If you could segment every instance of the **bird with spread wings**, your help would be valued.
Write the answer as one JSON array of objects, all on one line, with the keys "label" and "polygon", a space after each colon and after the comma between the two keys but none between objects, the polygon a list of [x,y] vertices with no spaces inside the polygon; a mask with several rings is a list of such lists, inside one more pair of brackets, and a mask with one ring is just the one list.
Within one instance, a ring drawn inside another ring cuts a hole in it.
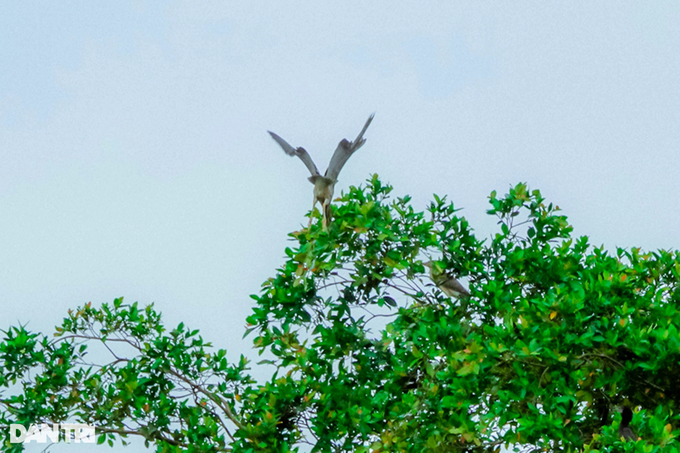
[{"label": "bird with spread wings", "polygon": [[[322,177],[315,164],[306,150],[301,147],[295,148],[275,133],[268,131],[271,136],[289,156],[298,156],[310,171],[311,175],[308,179],[314,186],[312,212],[317,202],[321,203],[323,210],[323,226],[324,230],[327,228],[331,218],[331,211],[330,204],[333,196],[334,188],[338,175],[350,156],[362,146],[366,140],[363,136],[373,119],[374,113],[368,119],[363,128],[357,137],[352,143],[343,138],[339,143],[332,157],[329,166]],[[310,213],[309,229],[313,218]]]}]

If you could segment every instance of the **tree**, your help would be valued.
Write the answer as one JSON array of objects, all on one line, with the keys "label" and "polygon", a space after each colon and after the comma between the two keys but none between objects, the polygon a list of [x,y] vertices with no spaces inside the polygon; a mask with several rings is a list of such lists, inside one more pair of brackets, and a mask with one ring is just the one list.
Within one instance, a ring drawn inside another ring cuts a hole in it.
[{"label": "tree", "polygon": [[[153,308],[126,304],[120,299],[95,309],[90,303],[69,314],[52,340],[19,327],[8,330],[0,347],[3,387],[20,379],[22,391],[0,400],[2,424],[74,419],[97,426],[101,442],[139,434],[160,451],[217,451],[262,452],[308,451],[403,452],[500,451],[502,446],[514,451],[678,451],[676,423],[680,393],[680,253],[617,248],[615,255],[589,244],[587,237],[571,238],[572,228],[558,209],[521,183],[503,197],[491,193],[489,214],[498,217],[499,231],[489,240],[478,239],[467,222],[446,199],[435,196],[426,213],[414,211],[409,197],[390,199],[391,188],[373,177],[365,187],[352,187],[333,208],[333,222],[326,232],[318,224],[290,235],[295,245],[286,249],[287,261],[253,298],[257,301],[247,331],[260,353],[269,357],[258,364],[275,370],[269,383],[257,384],[247,373],[247,359],[229,365],[225,351],[209,352],[210,345],[182,324],[168,333]],[[471,297],[458,300],[447,297],[428,277],[422,263],[427,260],[468,282]],[[613,409],[625,403],[636,410],[631,425],[641,440],[635,442],[618,437],[620,415]],[[87,353],[94,344],[103,344],[113,359],[103,367],[87,363]],[[21,449],[5,442],[5,450]]]}]

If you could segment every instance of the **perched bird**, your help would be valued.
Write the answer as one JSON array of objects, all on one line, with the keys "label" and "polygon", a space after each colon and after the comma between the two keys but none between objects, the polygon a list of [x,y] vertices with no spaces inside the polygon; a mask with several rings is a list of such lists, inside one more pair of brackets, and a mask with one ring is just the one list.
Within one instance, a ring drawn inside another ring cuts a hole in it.
[{"label": "perched bird", "polygon": [[622,418],[619,428],[619,437],[625,438],[623,439],[628,440],[636,441],[638,438],[630,427],[629,424],[633,417],[633,411],[628,406],[623,406],[620,410]]},{"label": "perched bird", "polygon": [[431,279],[440,290],[450,297],[457,298],[457,299],[470,297],[470,293],[464,288],[456,278],[451,275],[447,274],[436,264],[431,261],[429,261],[422,264],[429,269]]},{"label": "perched bird", "polygon": [[[325,230],[330,222],[330,216],[331,212],[330,205],[333,195],[335,183],[339,174],[349,157],[365,143],[363,136],[374,117],[373,113],[368,119],[360,133],[354,141],[350,142],[345,139],[341,140],[336,149],[332,157],[329,165],[323,177],[319,172],[316,166],[306,150],[302,147],[294,148],[278,135],[270,131],[267,131],[271,136],[289,156],[298,156],[310,171],[311,175],[308,179],[314,186],[312,212],[317,202],[320,202],[323,208],[323,226]],[[311,227],[312,218],[311,215],[308,227]]]}]

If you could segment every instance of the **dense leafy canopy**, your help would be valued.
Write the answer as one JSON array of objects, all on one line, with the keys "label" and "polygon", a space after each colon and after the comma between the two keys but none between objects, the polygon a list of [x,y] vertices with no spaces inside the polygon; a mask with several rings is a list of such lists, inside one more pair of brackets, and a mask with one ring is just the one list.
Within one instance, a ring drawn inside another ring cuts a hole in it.
[{"label": "dense leafy canopy", "polygon": [[[287,451],[358,452],[542,451],[679,451],[676,431],[680,396],[680,253],[618,248],[614,254],[570,236],[572,229],[557,207],[546,203],[539,193],[519,184],[501,198],[491,193],[489,214],[498,217],[500,230],[488,239],[480,239],[450,202],[435,196],[426,213],[414,211],[409,197],[390,199],[391,189],[373,177],[364,188],[352,187],[333,207],[333,222],[325,233],[319,225],[292,234],[285,263],[254,297],[256,302],[247,333],[265,359],[257,365],[273,369],[271,381],[257,384],[249,375],[245,357],[230,365],[224,350],[214,351],[194,332],[182,325],[168,333],[153,308],[126,304],[120,299],[96,309],[90,303],[69,314],[52,340],[19,327],[8,330],[0,347],[0,386],[9,389],[0,398],[0,424],[74,420],[97,425],[100,443],[139,434],[161,451],[283,452]],[[472,297],[460,300],[448,298],[429,280],[422,263],[430,259],[468,285]],[[635,409],[631,427],[641,440],[624,442],[619,436],[620,415],[614,410],[623,404]],[[103,366],[90,363],[87,354],[101,345],[113,358]],[[21,450],[21,444],[10,444],[6,428],[4,450]]]}]

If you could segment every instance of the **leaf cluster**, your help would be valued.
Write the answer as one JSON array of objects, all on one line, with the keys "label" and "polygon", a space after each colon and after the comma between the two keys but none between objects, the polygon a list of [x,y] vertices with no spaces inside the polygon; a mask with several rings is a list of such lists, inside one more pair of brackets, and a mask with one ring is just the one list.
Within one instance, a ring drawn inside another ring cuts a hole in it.
[{"label": "leaf cluster", "polygon": [[[410,196],[391,198],[392,189],[373,176],[364,187],[352,187],[333,204],[333,221],[326,232],[320,224],[292,233],[283,264],[254,297],[255,304],[246,331],[273,377],[259,384],[249,376],[245,356],[230,364],[225,350],[217,350],[184,324],[167,332],[153,306],[141,307],[118,300],[95,309],[90,303],[70,313],[51,340],[18,326],[5,332],[0,347],[0,424],[73,421],[97,425],[100,444],[139,435],[159,451],[317,452],[592,451],[678,452],[677,407],[680,396],[680,254],[676,251],[645,252],[637,248],[609,250],[589,244],[587,237],[574,238],[566,217],[537,191],[519,183],[501,197],[492,192],[488,214],[498,219],[498,230],[488,238],[479,238],[453,204],[435,195],[424,213],[414,209]],[[471,297],[458,300],[447,297],[430,278],[422,262],[434,260],[437,270],[456,277],[468,287]],[[625,404],[635,409],[631,427],[641,440],[624,442],[617,434],[621,418],[616,409]],[[3,450],[21,451],[5,437]]]},{"label": "leaf cluster", "polygon": [[[617,249],[615,254],[589,244],[587,237],[571,238],[572,228],[556,206],[546,202],[539,192],[519,183],[501,198],[491,193],[489,214],[497,217],[500,230],[487,240],[479,239],[450,202],[435,196],[426,213],[414,211],[409,197],[389,199],[391,189],[374,177],[365,188],[352,187],[339,201],[328,233],[314,228],[291,234],[296,246],[286,249],[287,261],[254,298],[258,304],[249,320],[256,347],[273,355],[278,372],[296,384],[297,410],[304,422],[297,438],[314,444],[314,451],[497,451],[501,446],[518,451],[579,449],[610,451],[608,445],[621,442],[606,429],[616,421],[615,408],[624,403],[635,406],[638,433],[652,449],[676,449],[671,421],[676,420],[680,371],[679,302],[680,255],[676,252]],[[422,262],[433,258],[448,273],[468,281],[472,298],[459,301],[447,298],[425,275]]]}]

